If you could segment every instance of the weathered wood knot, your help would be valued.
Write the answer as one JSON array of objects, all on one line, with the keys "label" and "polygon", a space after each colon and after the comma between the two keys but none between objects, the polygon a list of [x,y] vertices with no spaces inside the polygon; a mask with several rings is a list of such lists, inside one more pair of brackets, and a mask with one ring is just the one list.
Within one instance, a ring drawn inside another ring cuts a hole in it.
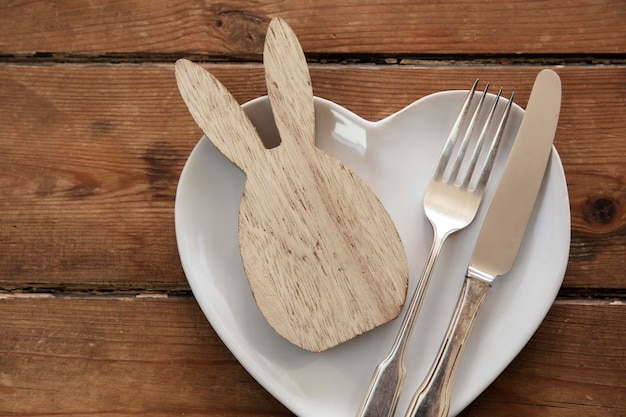
[{"label": "weathered wood knot", "polygon": [[611,196],[590,196],[587,200],[586,204],[583,207],[583,217],[587,223],[594,225],[601,225],[606,226],[613,222],[616,217],[618,210],[618,204]]}]

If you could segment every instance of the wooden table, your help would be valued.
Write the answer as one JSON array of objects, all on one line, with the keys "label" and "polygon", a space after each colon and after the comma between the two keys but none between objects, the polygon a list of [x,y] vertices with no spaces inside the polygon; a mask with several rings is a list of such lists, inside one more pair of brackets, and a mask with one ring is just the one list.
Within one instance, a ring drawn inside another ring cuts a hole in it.
[{"label": "wooden table", "polygon": [[368,119],[378,120],[435,91],[466,88],[476,77],[517,90],[516,102],[524,108],[534,77],[541,68],[554,68],[562,78],[564,91],[561,118],[555,142],[565,168],[571,204],[572,242],[568,268],[558,299],[532,340],[495,382],[461,414],[465,417],[524,416],[626,416],[626,93],[626,3],[622,0],[507,1],[389,2],[342,0],[323,5],[307,0],[203,2],[189,1],[5,1],[0,3],[0,351],[0,415],[219,416],[293,415],[254,381],[220,341],[198,307],[180,266],[173,220],[176,186],[182,167],[201,134],[178,95],[172,65],[180,56],[203,62],[243,102],[265,94],[261,54],[266,27],[271,17],[282,16],[294,28],[310,61],[315,94],[337,102]]}]

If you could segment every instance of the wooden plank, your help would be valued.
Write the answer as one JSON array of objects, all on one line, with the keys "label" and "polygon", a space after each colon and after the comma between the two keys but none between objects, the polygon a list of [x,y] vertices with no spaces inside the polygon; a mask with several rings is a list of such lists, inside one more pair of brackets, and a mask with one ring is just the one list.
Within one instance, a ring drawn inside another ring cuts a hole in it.
[{"label": "wooden plank", "polygon": [[222,416],[291,415],[247,374],[217,337],[192,299],[177,300],[124,298],[110,299],[18,299],[0,300],[0,319],[3,324],[0,332],[0,415],[88,415],[137,416],[160,415]]},{"label": "wooden plank", "polygon": [[[0,304],[0,414],[13,416],[89,414],[126,415],[258,416],[263,415],[288,416],[292,415],[257,384],[238,363],[217,337],[193,300],[189,298],[30,298],[2,297]],[[626,330],[626,305],[607,302],[569,302],[558,301],[529,344],[507,369],[464,413],[464,417],[553,416],[618,416],[626,412],[625,392],[626,352],[622,336]]]},{"label": "wooden plank", "polygon": [[[173,207],[177,181],[186,158],[201,135],[177,92],[171,65],[32,65],[0,65],[0,149],[0,179],[2,194],[0,201],[0,281],[3,286],[60,286],[91,288],[188,288],[177,256],[173,220]],[[572,210],[572,241],[570,262],[564,286],[578,288],[626,288],[626,141],[623,136],[626,131],[626,67],[557,67],[563,80],[564,100],[556,141],[566,171]],[[466,89],[476,77],[517,90],[516,101],[524,107],[538,67],[507,67],[339,66],[313,66],[311,70],[315,94],[335,101],[369,120],[381,119],[428,94],[444,89]],[[256,64],[234,65],[223,64],[207,66],[241,102],[265,94],[262,67]]]},{"label": "wooden plank", "polygon": [[469,3],[459,0],[440,2],[372,1],[344,0],[321,6],[314,0],[262,1],[195,2],[190,0],[172,3],[164,0],[106,1],[97,2],[59,0],[43,2],[23,1],[1,2],[0,7],[0,53],[7,54],[59,53],[64,56],[73,55],[179,53],[222,55],[260,55],[267,26],[272,17],[283,17],[294,28],[307,53],[408,54],[597,54],[625,53],[626,49],[626,9],[622,0],[570,0],[555,2],[531,2],[520,0],[495,3],[486,1]]},{"label": "wooden plank", "polygon": [[575,415],[601,417],[626,416],[626,380],[622,377],[626,371],[626,347],[623,336],[626,329],[626,308],[621,302],[573,300],[557,302],[527,346],[503,373],[466,411],[465,417],[475,417],[484,416],[567,417]]}]

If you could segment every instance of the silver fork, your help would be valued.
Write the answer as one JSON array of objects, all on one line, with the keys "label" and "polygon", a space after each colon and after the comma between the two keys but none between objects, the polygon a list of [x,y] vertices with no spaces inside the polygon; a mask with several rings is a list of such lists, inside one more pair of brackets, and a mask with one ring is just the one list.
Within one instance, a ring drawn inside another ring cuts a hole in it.
[{"label": "silver fork", "polygon": [[[500,88],[467,163],[466,155],[482,109],[489,85],[487,84],[469,121],[467,119],[478,81],[476,80],[466,98],[460,113],[445,143],[432,178],[428,184],[423,203],[425,213],[434,231],[434,237],[425,268],[419,280],[400,328],[389,354],[377,366],[357,417],[390,417],[394,415],[406,374],[405,361],[406,349],[429,283],[434,265],[445,241],[450,235],[468,226],[473,220],[479,208],[493,165],[514,96],[512,94],[501,116],[481,169],[476,169],[477,164],[492,124],[502,89]],[[452,159],[454,152],[457,156]]]}]

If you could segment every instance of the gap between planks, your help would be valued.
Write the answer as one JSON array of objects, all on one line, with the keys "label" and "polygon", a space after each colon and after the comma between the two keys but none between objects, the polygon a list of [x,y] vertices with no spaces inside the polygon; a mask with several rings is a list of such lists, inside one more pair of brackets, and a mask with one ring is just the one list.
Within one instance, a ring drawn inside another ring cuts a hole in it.
[{"label": "gap between planks", "polygon": [[[56,291],[48,288],[44,291],[38,291],[32,288],[23,289],[15,288],[7,290],[0,287],[0,300],[39,299],[107,299],[111,300],[146,299],[186,299],[195,298],[191,290],[178,289],[174,290],[156,289],[108,290],[102,290],[92,289]],[[592,292],[588,291],[579,291],[567,288],[560,291],[553,305],[577,305],[600,306],[619,306],[626,305],[626,291],[614,289],[597,289]]]},{"label": "gap between planks", "polygon": [[[338,64],[342,65],[357,64],[390,65],[449,66],[504,65],[533,66],[626,66],[626,54],[392,54],[340,53],[305,53],[309,64]],[[43,64],[142,64],[171,63],[181,58],[185,58],[200,63],[262,63],[262,54],[203,54],[161,53],[128,54],[120,53],[80,54],[53,52],[37,52],[25,54],[12,54],[0,52],[0,63]]]}]

